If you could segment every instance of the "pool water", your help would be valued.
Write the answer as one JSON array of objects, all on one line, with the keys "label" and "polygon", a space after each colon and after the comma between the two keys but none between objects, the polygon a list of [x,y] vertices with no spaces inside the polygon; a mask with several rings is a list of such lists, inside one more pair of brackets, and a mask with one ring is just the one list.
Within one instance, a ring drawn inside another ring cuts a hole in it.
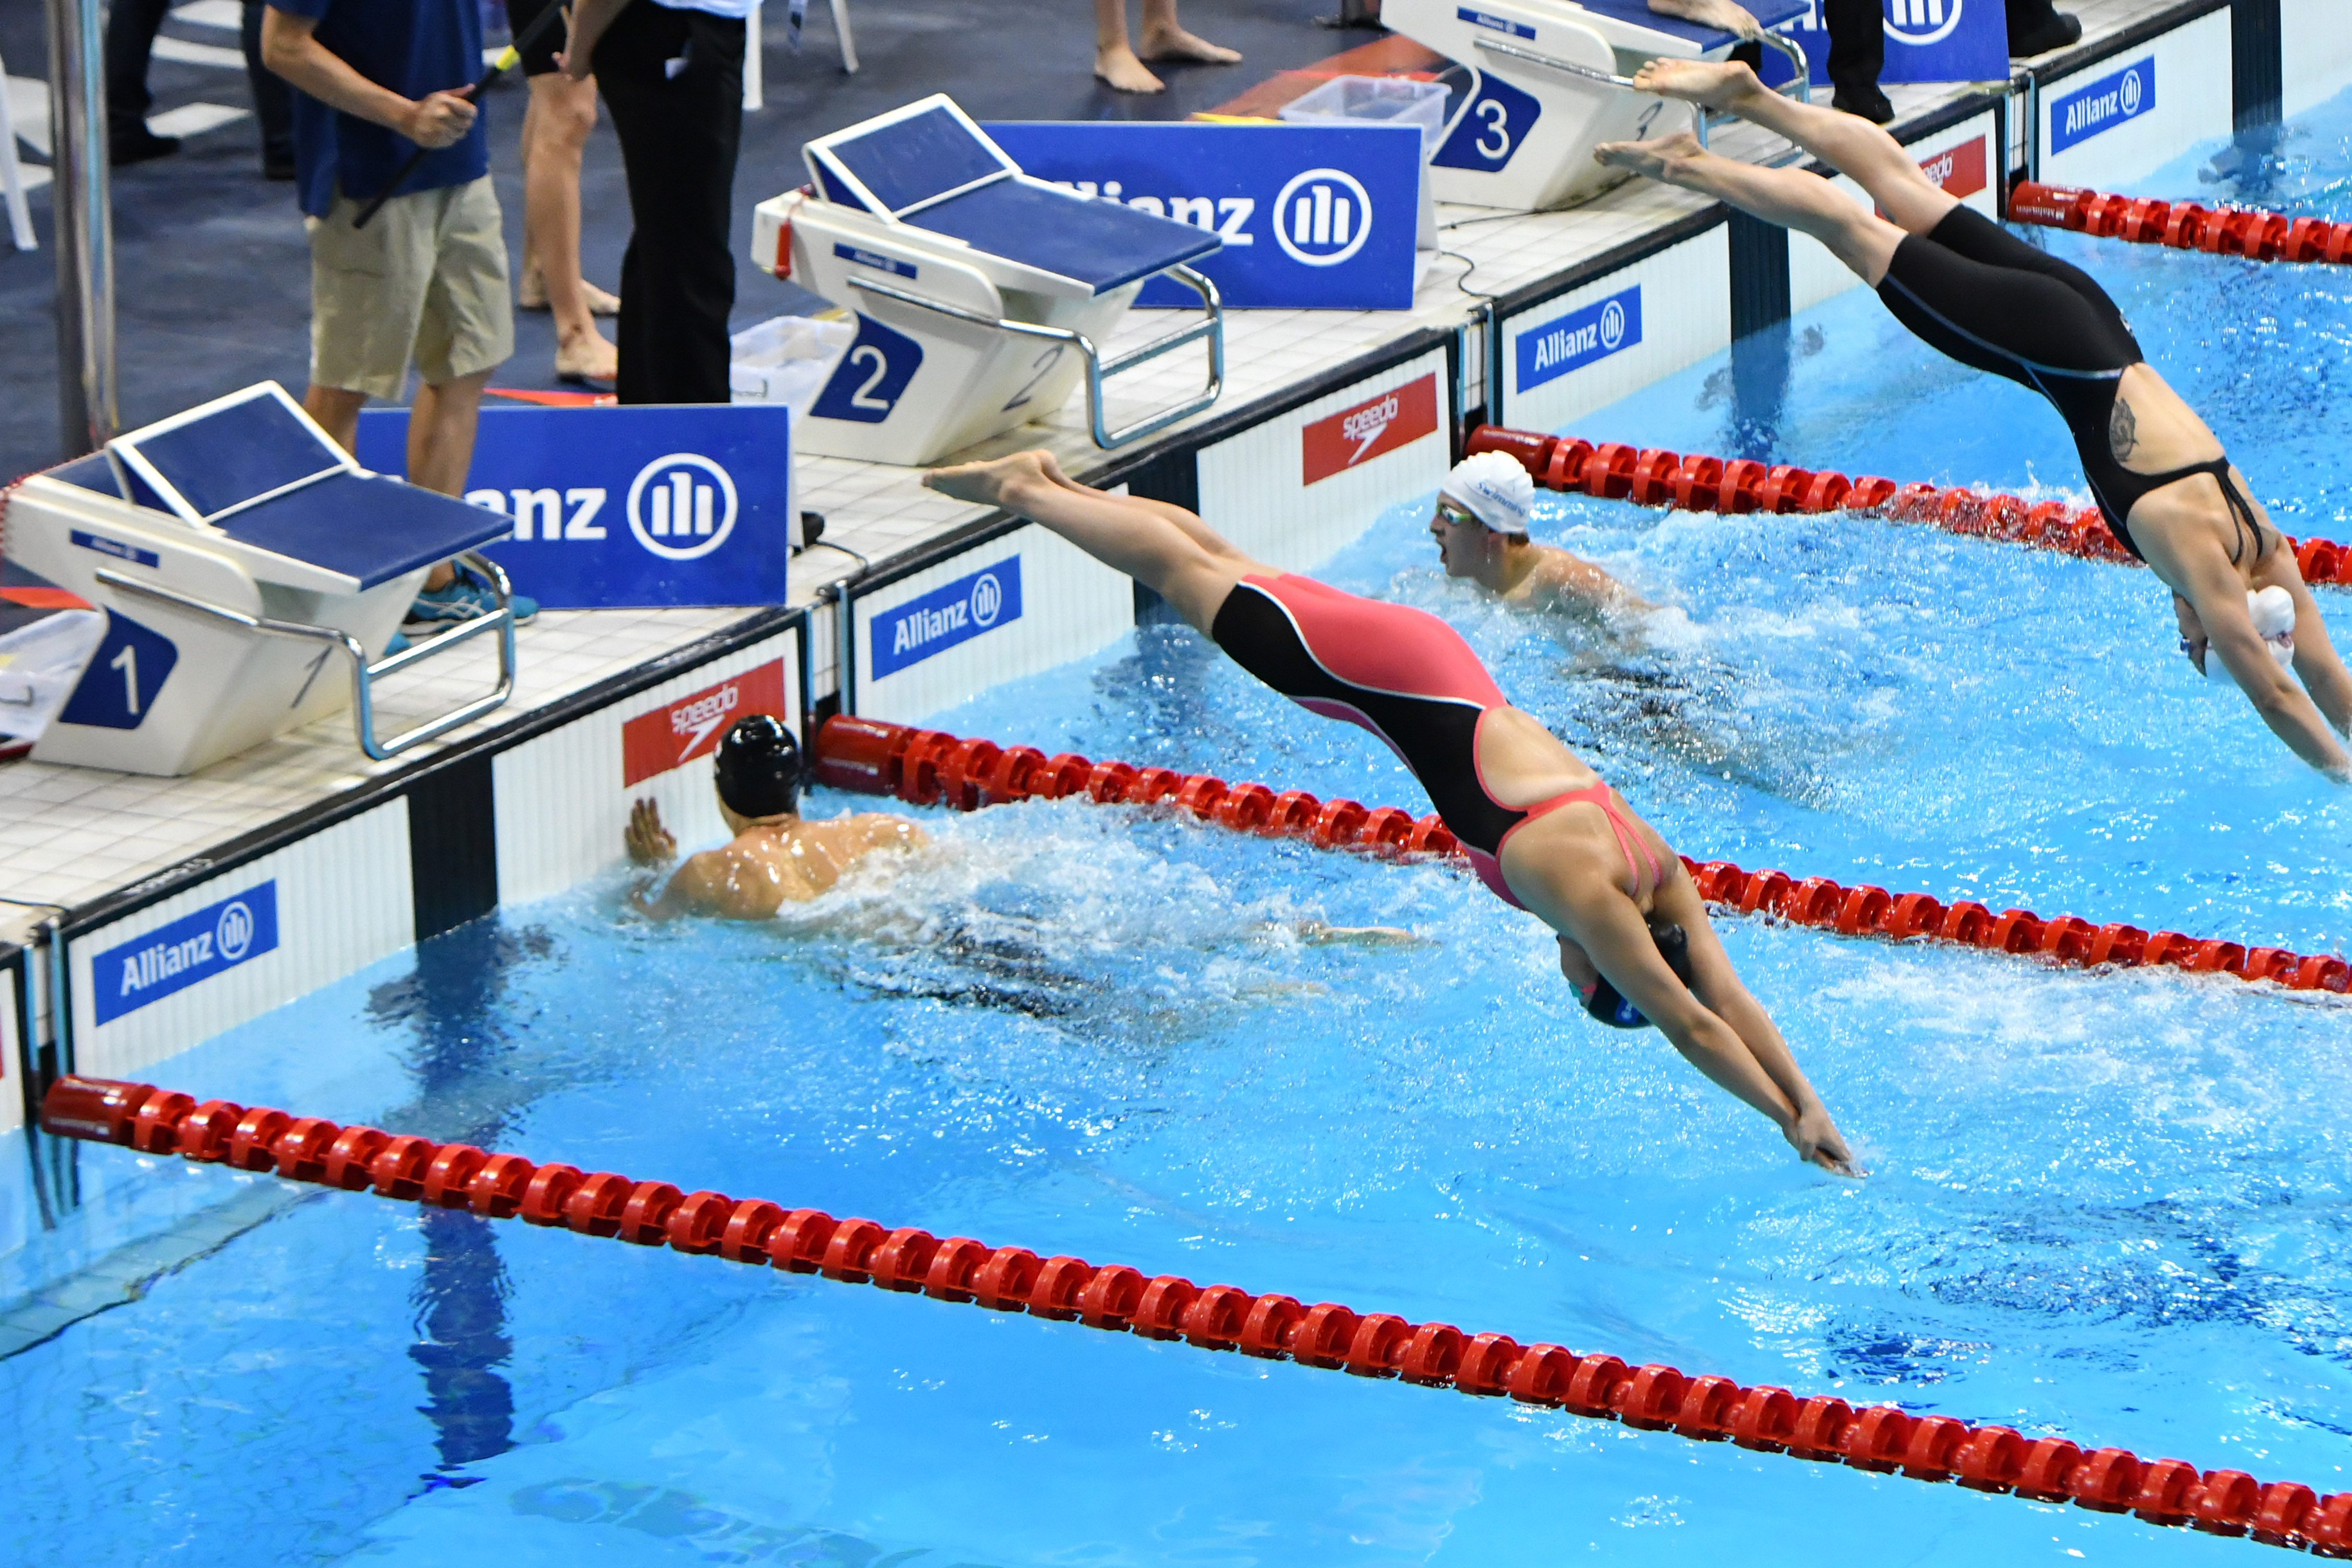
[{"label": "pool water", "polygon": [[[1034,803],[960,817],[923,812],[935,848],[864,869],[832,899],[769,925],[647,927],[619,916],[620,875],[449,934],[156,1068],[173,1087],[1094,1259],[1990,1422],[2343,1489],[2352,1445],[2344,1002],[2171,973],[2092,973],[1732,919],[1721,930],[1873,1173],[1857,1184],[1800,1167],[1767,1123],[1706,1086],[1656,1037],[1599,1031],[1576,1008],[1539,929],[1456,873],[1230,835],[1122,808]],[[992,1565],[1812,1562],[1863,1547],[1918,1563],[2242,1560],[2246,1543],[1630,1430],[1548,1411],[1195,1350],[98,1149],[75,1151],[81,1205],[0,1258],[0,1299],[39,1288],[114,1305],[0,1363],[12,1500],[0,1561]],[[1685,853],[2312,951],[2341,950],[2352,905],[2345,800],[2180,663],[2163,595],[2147,574],[1866,520],[1690,516],[1549,496],[1538,533],[1600,559],[1662,608],[1612,627],[1530,621],[1439,576],[1420,498],[1399,503],[1322,574],[1443,612]],[[1578,434],[2007,489],[2076,483],[2057,421],[2026,395],[1933,361],[1857,292],[1801,318],[1760,391],[1751,345],[1581,422]],[[2285,527],[2345,536],[2346,278],[2060,237],[2117,289],[2154,357],[2213,422]],[[1184,629],[1150,626],[1108,651],[932,717],[938,727],[1426,809],[1412,781],[1365,734],[1300,714]],[[2350,216],[2352,104],[2299,125],[2269,201]],[[1407,926],[1410,949],[1308,944],[1306,920]],[[2191,160],[2150,192],[2210,192]]]}]

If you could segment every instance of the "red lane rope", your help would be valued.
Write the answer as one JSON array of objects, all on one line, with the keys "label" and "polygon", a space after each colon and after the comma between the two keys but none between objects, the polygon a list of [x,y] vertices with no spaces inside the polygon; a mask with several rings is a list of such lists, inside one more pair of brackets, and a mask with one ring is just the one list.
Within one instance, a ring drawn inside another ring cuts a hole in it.
[{"label": "red lane rope", "polygon": [[2106,1447],[2087,1451],[2068,1439],[1848,1402],[1617,1358],[1396,1316],[1161,1275],[929,1232],[674,1185],[287,1113],[137,1084],[66,1076],[45,1095],[40,1122],[47,1132],[408,1201],[806,1274],[1163,1340],[1481,1395],[1497,1395],[1701,1441],[1729,1440],[1749,1449],[2112,1512],[2279,1545],[2352,1553],[2352,1491],[2321,1498],[2311,1487]]},{"label": "red lane rope", "polygon": [[[1992,539],[2132,567],[2144,564],[2116,540],[2095,507],[2075,508],[2063,501],[2032,502],[2011,495],[1820,470],[1605,443],[1481,426],[1467,437],[1466,452],[1500,451],[1521,462],[1536,483],[1548,489],[1649,505],[1726,514],[1844,511],[1935,526],[1955,533]],[[2352,584],[2352,552],[2333,541],[2287,538],[2306,584]]]},{"label": "red lane rope", "polygon": [[[1415,819],[1403,811],[1253,784],[1229,784],[1216,777],[1060,754],[856,717],[835,716],[821,728],[814,742],[816,777],[838,788],[966,811],[1030,798],[1174,805],[1228,830],[1306,838],[1322,848],[1366,848],[1384,854],[1461,857],[1456,841],[1433,815]],[[2274,982],[2292,990],[2352,992],[2352,966],[2343,958],[2092,921],[2072,914],[2045,918],[2018,907],[1999,911],[1969,900],[1946,905],[1933,896],[1766,869],[1750,872],[1727,861],[1683,858],[1705,900],[1744,914],[1763,914],[1849,936],[1936,941],[2083,968],[2161,966]]]},{"label": "red lane rope", "polygon": [[2199,203],[2129,197],[2094,190],[2021,181],[2011,193],[2008,217],[2013,222],[2068,229],[2098,237],[2271,262],[2352,264],[2352,225],[2308,216],[2293,217],[2259,209],[2231,207],[2209,208]]}]

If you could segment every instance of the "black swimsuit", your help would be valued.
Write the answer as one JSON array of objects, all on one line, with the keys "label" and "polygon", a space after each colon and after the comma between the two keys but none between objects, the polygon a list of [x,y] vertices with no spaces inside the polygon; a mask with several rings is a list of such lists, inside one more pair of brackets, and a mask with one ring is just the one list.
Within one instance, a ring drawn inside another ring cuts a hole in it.
[{"label": "black swimsuit", "polygon": [[2122,374],[2144,357],[2123,315],[2105,290],[2082,269],[2039,250],[1964,205],[1951,212],[1929,236],[1907,235],[1901,242],[1878,291],[1888,310],[1924,341],[1957,361],[2024,384],[2046,396],[2064,419],[2076,443],[2083,471],[2113,532],[2136,556],[2142,553],[2126,526],[2133,506],[2152,491],[2201,473],[2215,476],[2242,535],[2231,559],[2240,560],[2249,533],[2258,559],[2267,547],[2266,534],[2230,472],[2226,457],[2153,475],[2126,468],[2114,457],[2110,427]]}]

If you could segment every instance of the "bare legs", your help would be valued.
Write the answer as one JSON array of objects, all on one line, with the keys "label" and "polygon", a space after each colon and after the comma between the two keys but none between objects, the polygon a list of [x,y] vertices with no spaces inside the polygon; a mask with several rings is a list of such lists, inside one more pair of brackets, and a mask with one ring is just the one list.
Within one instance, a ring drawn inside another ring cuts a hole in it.
[{"label": "bare legs", "polygon": [[596,88],[593,79],[575,80],[560,71],[529,77],[530,98],[521,133],[525,188],[524,249],[520,291],[527,301],[538,279],[557,327],[556,373],[566,381],[612,381],[617,373],[617,353],[594,324],[593,302],[579,265],[581,215],[579,179],[583,149],[595,120]]},{"label": "bare legs", "polygon": [[1064,474],[1050,453],[1039,450],[932,471],[924,478],[925,486],[959,499],[991,505],[1031,518],[1111,568],[1129,575],[1168,600],[1188,622],[1206,636],[1228,593],[1243,576],[1255,573],[1276,576],[1275,570],[1243,554],[1191,512],[1163,502],[1118,496],[1082,486]]},{"label": "bare legs", "polygon": [[1183,29],[1177,18],[1177,0],[1143,0],[1141,53],[1130,46],[1126,21],[1126,0],[1096,0],[1097,36],[1097,75],[1118,91],[1157,94],[1165,85],[1143,65],[1144,60],[1186,60],[1214,64],[1234,64],[1243,58],[1237,51],[1213,45]]},{"label": "bare legs", "polygon": [[1881,281],[1904,233],[1929,234],[1958,203],[1932,184],[1888,133],[1855,116],[1801,103],[1766,90],[1745,65],[1655,61],[1635,77],[1643,89],[1742,117],[1787,138],[1862,185],[1885,217],[1865,212],[1821,180],[1801,171],[1764,169],[1710,154],[1685,133],[1648,142],[1605,143],[1595,152],[1601,163],[1717,197],[1758,217],[1815,237],[1874,288]]}]

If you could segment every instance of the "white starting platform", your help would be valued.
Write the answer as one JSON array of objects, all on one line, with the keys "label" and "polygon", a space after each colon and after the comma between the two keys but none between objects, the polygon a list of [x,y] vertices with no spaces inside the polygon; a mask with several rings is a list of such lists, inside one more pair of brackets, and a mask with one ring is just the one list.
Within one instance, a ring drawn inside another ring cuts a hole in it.
[{"label": "white starting platform", "polygon": [[[1059,409],[1083,376],[1094,443],[1107,450],[1139,440],[1212,406],[1223,385],[1223,311],[1213,283],[1186,264],[1219,248],[1216,234],[1030,177],[947,96],[939,94],[806,143],[811,184],[756,207],[752,257],[761,266],[855,313],[857,331],[796,433],[807,452],[919,467]],[[1173,405],[1115,430],[1107,422],[1105,380],[1196,342],[1206,343],[1207,373],[1198,390]],[[1200,295],[1203,317],[1112,359],[1101,348],[1149,279],[1164,274]]]},{"label": "white starting platform", "polygon": [[[8,501],[5,543],[8,560],[106,612],[105,635],[33,750],[34,760],[168,776],[184,775],[351,704],[360,749],[380,761],[454,729],[503,703],[513,684],[513,627],[503,573],[472,551],[507,534],[507,519],[358,468],[279,386],[263,383],[110,441],[103,450],[20,482]],[[482,635],[498,637],[499,675],[496,689],[384,741],[374,735],[372,682]],[[384,658],[381,656],[432,565],[465,555],[498,587],[499,609]],[[327,668],[339,658],[348,666],[348,680]]]},{"label": "white starting platform", "polygon": [[[1435,200],[1519,211],[1545,211],[1585,201],[1630,175],[1595,163],[1592,149],[1604,142],[1644,139],[1679,128],[1684,116],[1703,142],[1708,131],[1705,110],[1639,91],[1632,78],[1654,58],[1724,60],[1743,40],[1735,34],[1651,12],[1642,0],[1481,0],[1475,7],[1452,0],[1387,0],[1381,17],[1387,27],[1449,58],[1469,75],[1430,168]],[[1767,29],[1809,13],[1808,0],[1757,0],[1747,7]],[[1768,30],[1761,41],[1789,57],[1796,74],[1790,91],[1808,95],[1809,64],[1796,41]]]}]

